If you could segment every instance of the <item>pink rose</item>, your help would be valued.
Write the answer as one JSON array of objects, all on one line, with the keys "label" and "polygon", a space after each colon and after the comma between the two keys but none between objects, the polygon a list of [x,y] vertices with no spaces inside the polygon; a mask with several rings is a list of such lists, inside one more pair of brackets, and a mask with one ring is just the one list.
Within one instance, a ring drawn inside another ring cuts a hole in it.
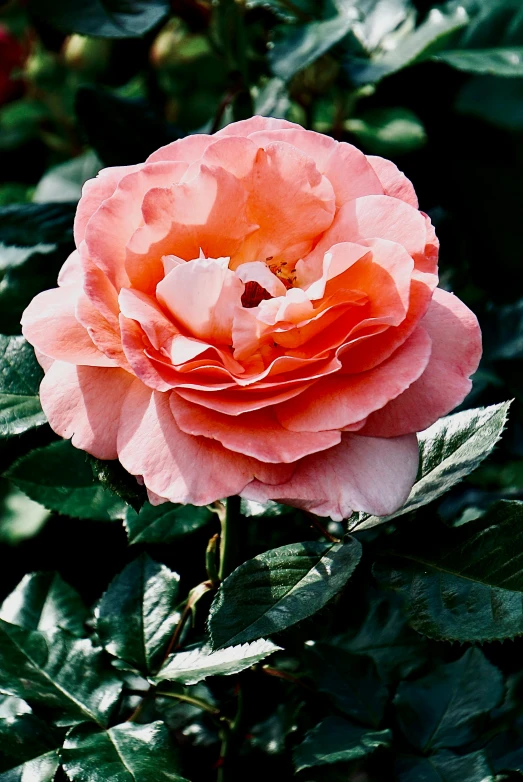
[{"label": "pink rose", "polygon": [[165,500],[202,505],[235,493],[261,502],[272,498],[341,520],[357,509],[384,516],[403,504],[414,482],[418,464],[417,433],[464,400],[481,354],[480,331],[475,317],[457,297],[437,287],[438,242],[428,217],[419,210],[413,186],[393,163],[285,121],[258,117],[231,125],[214,135],[192,135],[160,149],[141,165],[107,169],[85,185],[74,224],[77,249],[64,264],[56,288],[39,294],[23,314],[23,333],[35,347],[46,374],[41,387],[41,403],[54,431],[100,459],[119,459],[126,471],[142,477],[154,504]]}]

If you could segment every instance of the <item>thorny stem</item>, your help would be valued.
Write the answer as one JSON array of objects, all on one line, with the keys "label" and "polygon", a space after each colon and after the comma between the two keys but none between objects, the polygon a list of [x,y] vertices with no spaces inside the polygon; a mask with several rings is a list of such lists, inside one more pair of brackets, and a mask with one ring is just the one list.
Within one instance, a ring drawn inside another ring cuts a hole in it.
[{"label": "thorny stem", "polygon": [[219,536],[217,532],[215,535],[211,537],[208,543],[206,551],[206,569],[209,580],[215,590],[219,585],[219,577],[217,567],[217,552],[219,540]]},{"label": "thorny stem", "polygon": [[216,716],[220,714],[220,709],[219,709],[206,701],[197,697],[181,693],[157,691],[155,695],[164,697],[173,698],[193,705],[211,714]]},{"label": "thorny stem", "polygon": [[321,523],[318,518],[318,517],[311,513],[306,512],[308,516],[312,523],[321,533],[325,537],[332,543],[340,543],[340,539],[334,536],[330,533],[327,530]]},{"label": "thorny stem", "polygon": [[237,561],[238,549],[238,545],[237,534],[239,523],[241,523],[241,499],[237,496],[231,496],[226,501],[226,506],[223,513],[219,514],[221,526],[219,579],[222,581],[230,574],[235,567]]},{"label": "thorny stem", "polygon": [[243,693],[241,687],[238,687],[237,706],[236,715],[230,723],[223,721],[223,726],[220,732],[221,741],[220,754],[218,766],[217,782],[225,782],[230,778],[229,771],[230,771],[228,762],[231,749],[236,740],[241,727],[243,712]]},{"label": "thorny stem", "polygon": [[302,688],[311,692],[316,693],[316,690],[312,687],[305,683],[300,678],[281,670],[266,665],[261,668],[262,672],[266,674],[283,680],[288,681]]}]

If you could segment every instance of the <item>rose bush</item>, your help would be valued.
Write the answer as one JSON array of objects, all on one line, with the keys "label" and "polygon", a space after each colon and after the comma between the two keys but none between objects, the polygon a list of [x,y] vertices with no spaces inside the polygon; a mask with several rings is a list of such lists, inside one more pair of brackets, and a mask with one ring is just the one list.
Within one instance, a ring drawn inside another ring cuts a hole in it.
[{"label": "rose bush", "polygon": [[160,149],[141,165],[106,169],[85,185],[75,220],[76,249],[63,266],[56,288],[37,295],[23,315],[23,330],[46,372],[41,388],[41,403],[54,431],[100,459],[118,459],[129,473],[142,477],[153,504],[164,500],[201,505],[234,493],[260,501],[274,499],[341,520],[357,509],[380,515],[391,513],[405,501],[419,466],[416,434],[463,401],[482,352],[477,318],[457,297],[437,287],[438,243],[429,218],[420,211],[412,184],[392,163],[286,121],[258,117],[230,125],[213,136],[194,134]]}]

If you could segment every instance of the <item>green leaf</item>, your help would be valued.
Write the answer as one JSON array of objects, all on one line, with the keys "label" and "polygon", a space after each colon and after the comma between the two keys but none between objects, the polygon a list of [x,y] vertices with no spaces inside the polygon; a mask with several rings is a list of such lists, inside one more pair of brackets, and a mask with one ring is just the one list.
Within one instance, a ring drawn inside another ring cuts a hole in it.
[{"label": "green leaf", "polygon": [[127,509],[125,524],[130,544],[142,543],[155,544],[167,544],[207,525],[215,518],[215,514],[206,507],[197,507],[190,505],[177,505],[170,503],[165,503],[155,507],[146,501],[138,514],[131,508]]},{"label": "green leaf", "polygon": [[268,60],[274,75],[285,81],[289,81],[298,72],[311,64],[344,38],[351,28],[353,21],[349,15],[340,15],[324,21],[316,21],[303,25],[294,25],[280,28],[280,36],[268,53]]},{"label": "green leaf", "polygon": [[[504,130],[520,132],[523,128],[523,80],[489,76],[477,76],[466,81],[458,93],[455,110],[459,113],[477,117]],[[513,304],[499,305],[488,313],[490,328],[493,320],[497,331],[493,334],[486,333],[484,351],[489,358],[496,359],[514,358],[521,354],[523,347],[523,304],[521,300]],[[504,332],[504,338],[497,339],[500,334]]]},{"label": "green leaf", "polygon": [[[0,771],[12,769],[33,760],[54,752],[58,764],[57,748],[62,744],[56,731],[52,730],[45,722],[31,714],[24,714],[0,719]],[[26,779],[33,779],[26,771]],[[0,780],[4,776],[0,773]]]},{"label": "green leaf", "polygon": [[50,516],[49,511],[38,503],[34,502],[23,493],[15,487],[10,485],[6,479],[0,478],[0,542],[10,545],[15,545],[37,534],[43,527]]},{"label": "green leaf", "polygon": [[367,756],[380,747],[389,746],[392,738],[391,730],[373,731],[353,724],[343,718],[335,717],[328,717],[307,733],[303,742],[294,749],[294,761],[296,772],[320,765],[358,760]]},{"label": "green leaf", "polygon": [[30,0],[30,8],[50,25],[66,33],[79,33],[85,35],[107,38],[118,38],[141,37],[159,23],[169,11],[169,0],[85,0],[79,5],[71,6],[68,0]]},{"label": "green leaf", "polygon": [[503,696],[504,689],[503,678],[499,670],[490,663],[479,649],[471,648],[457,661],[433,669],[429,674],[414,681],[405,681],[400,684],[394,701],[400,728],[411,744],[424,753],[432,749],[460,747],[470,743],[480,735],[486,715],[497,706]]},{"label": "green leaf", "polygon": [[96,628],[107,651],[146,672],[151,672],[157,662],[161,662],[161,656],[173,633],[179,617],[175,609],[179,586],[179,576],[164,565],[154,562],[146,553],[128,565],[112,582],[97,607]]},{"label": "green leaf", "polygon": [[506,48],[494,48],[482,50],[451,50],[443,52],[433,58],[438,61],[443,62],[459,70],[476,74],[487,74],[506,77],[523,77],[523,47]]},{"label": "green leaf", "polygon": [[88,180],[95,177],[102,166],[101,162],[91,149],[82,154],[65,162],[50,168],[39,181],[33,195],[33,202],[38,203],[55,202],[74,202],[80,199],[83,184]]},{"label": "green leaf", "polygon": [[122,685],[112,672],[105,669],[101,650],[94,648],[88,639],[78,640],[59,630],[51,633],[27,630],[0,620],[0,691],[25,699],[30,704],[36,704],[59,710],[60,718],[66,724],[73,724],[80,721],[92,720],[101,725],[105,723],[120,693]]},{"label": "green leaf", "polygon": [[405,504],[398,511],[386,517],[369,516],[361,523],[355,523],[358,529],[366,529],[415,510],[435,500],[470,473],[488,456],[500,438],[506,423],[510,401],[496,405],[464,411],[442,418],[419,435],[421,469],[417,480]]},{"label": "green leaf", "polygon": [[407,616],[399,596],[391,592],[383,594],[371,592],[369,597],[370,603],[363,622],[356,632],[353,631],[333,638],[332,644],[354,654],[367,655],[373,659],[380,676],[388,684],[406,677],[423,664],[425,655],[426,640],[407,625]]},{"label": "green leaf", "polygon": [[12,337],[0,335],[0,439],[18,435],[30,429],[46,423],[46,418],[41,408],[38,393],[39,386],[43,373],[35,358],[33,349],[22,336]]},{"label": "green leaf", "polygon": [[336,707],[349,716],[366,725],[377,727],[382,720],[388,698],[388,690],[380,678],[373,660],[365,655],[354,655],[338,647],[324,643],[316,643],[307,649],[307,664],[311,675],[318,689],[327,694]]},{"label": "green leaf", "polygon": [[426,758],[415,756],[399,756],[395,766],[398,782],[466,782],[494,782],[491,768],[483,751],[482,750],[465,755],[457,755],[450,751],[442,750]]},{"label": "green leaf", "polygon": [[7,206],[0,208],[0,242],[5,245],[13,245],[19,247],[29,248],[41,244],[56,244],[72,242],[73,222],[77,204],[62,203],[58,204],[51,204],[19,204]]},{"label": "green leaf", "polygon": [[138,513],[146,501],[147,495],[146,489],[137,482],[136,477],[128,473],[117,460],[100,460],[87,454],[87,459],[91,466],[92,473],[97,482],[101,483],[104,488],[121,499],[127,506],[123,518],[125,522],[129,516],[134,518],[133,510]]},{"label": "green leaf", "polygon": [[7,622],[23,627],[28,630],[48,631],[59,627],[81,637],[85,635],[85,623],[89,615],[88,611],[77,592],[62,580],[58,573],[36,573],[26,575],[17,587],[5,600],[0,608],[0,618]]},{"label": "green leaf", "polygon": [[177,756],[172,746],[165,723],[159,722],[141,725],[128,722],[117,725],[106,731],[98,730],[95,725],[84,724],[72,729],[66,738],[61,756],[64,769],[71,782],[152,782],[170,781],[175,782],[187,782],[176,771],[178,765]]},{"label": "green leaf", "polygon": [[0,774],[0,782],[26,782],[27,779],[31,782],[53,782],[59,765],[58,750],[53,750],[38,757],[32,759],[18,766]]},{"label": "green leaf", "polygon": [[398,107],[368,110],[363,116],[347,120],[344,127],[351,132],[366,151],[373,154],[392,157],[416,150],[424,146],[427,139],[424,127],[420,119],[409,109]]},{"label": "green leaf", "polygon": [[271,654],[282,649],[268,640],[260,639],[251,643],[226,648],[213,652],[209,646],[204,646],[185,652],[180,652],[170,656],[155,678],[155,681],[169,680],[188,685],[196,684],[210,676],[235,674],[259,662]]},{"label": "green leaf", "polygon": [[410,65],[427,59],[436,52],[442,50],[449,42],[455,38],[456,33],[465,27],[469,19],[468,15],[461,4],[455,7],[443,8],[433,8],[423,23],[412,32],[404,36],[395,42],[395,46],[389,49],[385,48],[377,50],[372,58],[368,60],[348,56],[345,63],[345,68],[350,78],[355,85],[361,85],[379,82],[384,78]]},{"label": "green leaf", "polygon": [[127,506],[122,500],[96,481],[84,453],[73,447],[69,440],[60,440],[42,448],[34,450],[14,463],[4,475],[32,499],[40,503],[49,509],[73,517],[105,521],[125,518]]},{"label": "green leaf", "polygon": [[425,531],[418,528],[401,533],[390,539],[393,555],[375,563],[374,574],[382,581],[408,598],[412,626],[420,633],[436,639],[478,642],[510,638],[523,634],[523,570],[520,559],[520,553],[523,542],[523,502],[503,501],[496,504],[482,517],[452,530],[442,525],[429,539]]},{"label": "green leaf", "polygon": [[0,692],[0,718],[8,718],[31,713],[31,707],[22,699],[9,695],[2,695]]},{"label": "green leaf", "polygon": [[331,544],[312,542],[296,543],[268,551],[246,562],[238,568],[221,584],[210,610],[209,626],[213,647],[217,649],[258,639],[283,630],[319,611],[335,595],[345,586],[361,558],[361,543],[350,537],[345,544]]},{"label": "green leaf", "polygon": [[265,503],[261,503],[256,501],[241,499],[241,514],[246,517],[271,518],[296,512],[296,509],[288,506],[277,503],[273,501],[269,501]]}]

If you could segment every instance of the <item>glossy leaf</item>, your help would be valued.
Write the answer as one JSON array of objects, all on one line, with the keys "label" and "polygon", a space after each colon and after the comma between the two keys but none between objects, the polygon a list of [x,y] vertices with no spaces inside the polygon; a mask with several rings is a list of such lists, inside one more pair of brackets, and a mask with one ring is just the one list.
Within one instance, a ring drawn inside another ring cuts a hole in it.
[{"label": "glossy leaf", "polygon": [[35,204],[29,203],[0,207],[0,242],[5,245],[11,245],[28,248],[41,244],[57,244],[69,242],[72,238],[73,221],[76,208],[76,204],[66,203]]},{"label": "glossy leaf", "polygon": [[105,667],[101,650],[94,648],[89,640],[77,640],[60,630],[50,634],[27,630],[0,620],[0,691],[25,699],[30,704],[36,704],[58,710],[62,724],[72,724],[85,720],[91,720],[104,725],[120,693],[122,683]]},{"label": "glossy leaf", "polygon": [[158,24],[167,13],[169,8],[168,0],[84,0],[80,6],[71,6],[68,0],[31,0],[31,9],[49,24],[67,33],[73,32],[93,36],[109,38],[125,38],[143,35]]},{"label": "glossy leaf", "polygon": [[15,545],[37,534],[43,527],[51,515],[49,511],[40,504],[33,501],[24,493],[9,483],[6,479],[0,478],[0,542]]},{"label": "glossy leaf", "polygon": [[32,710],[30,706],[22,699],[9,695],[4,695],[0,694],[0,718],[10,718],[25,714],[30,714]]},{"label": "glossy leaf", "polygon": [[[14,770],[17,766],[19,768],[28,762],[54,753],[58,765],[57,749],[61,743],[58,732],[52,729],[42,720],[31,714],[24,714],[0,719],[0,771]],[[27,775],[25,779],[31,779],[30,774],[24,770]],[[0,781],[3,776],[0,772]],[[43,763],[43,768],[48,764]],[[35,780],[39,778],[35,776]]]},{"label": "glossy leaf", "polygon": [[400,727],[409,742],[423,752],[433,749],[460,747],[472,742],[480,733],[485,716],[499,704],[504,692],[503,678],[499,670],[490,663],[479,649],[471,648],[457,661],[434,669],[427,675],[419,679],[400,683],[394,702]]},{"label": "glossy leaf", "polygon": [[213,652],[210,647],[204,646],[185,652],[181,652],[171,655],[155,677],[155,681],[169,680],[179,682],[186,685],[196,684],[209,676],[235,674],[261,661],[271,654],[281,649],[269,640],[261,639],[251,643],[225,648]]},{"label": "glossy leaf", "polygon": [[392,519],[419,508],[438,498],[475,469],[490,453],[501,436],[506,423],[510,401],[489,407],[468,410],[444,417],[419,435],[421,467],[419,476],[404,506],[396,512],[386,517],[368,517],[361,524],[357,524],[358,529],[365,529]]},{"label": "glossy leaf", "polygon": [[354,724],[342,718],[336,717],[328,717],[307,733],[303,742],[297,746],[294,752],[294,764],[297,772],[307,768],[340,762],[349,762],[362,759],[381,747],[389,746],[392,739],[392,734],[390,730],[372,731]]},{"label": "glossy leaf", "polygon": [[66,738],[61,755],[62,762],[68,778],[73,782],[150,782],[186,782],[177,771],[178,761],[167,730],[163,722],[158,722],[142,725],[126,722],[104,731],[91,724],[79,725],[71,731]]},{"label": "glossy leaf", "polygon": [[112,582],[98,605],[96,625],[98,633],[107,651],[146,672],[151,672],[165,649],[179,619],[175,607],[178,595],[179,576],[164,565],[154,562],[147,554],[142,554],[139,558],[128,565]]},{"label": "glossy leaf", "polygon": [[353,22],[349,15],[341,15],[324,21],[316,21],[300,26],[290,26],[281,29],[279,39],[269,51],[268,58],[274,75],[285,81],[289,80],[297,73],[312,63],[344,38],[349,31]]},{"label": "glossy leaf", "polygon": [[466,782],[494,782],[491,768],[483,751],[478,751],[465,755],[459,755],[447,750],[443,750],[425,758],[417,756],[399,756],[395,768],[398,782]]},{"label": "glossy leaf", "polygon": [[363,622],[356,632],[351,632],[332,638],[332,644],[354,654],[367,655],[373,659],[382,680],[386,682],[394,682],[407,676],[423,664],[426,648],[426,640],[411,628],[407,626],[407,615],[399,596],[391,592],[383,594],[371,591],[369,607],[365,614]]},{"label": "glossy leaf", "polygon": [[94,477],[90,466],[83,452],[73,447],[69,440],[60,440],[45,447],[34,450],[17,461],[5,474],[13,483],[31,498],[51,510],[74,517],[98,520],[124,519],[127,506],[122,500],[99,483]]},{"label": "glossy leaf", "polygon": [[523,47],[507,48],[495,48],[483,50],[451,50],[440,53],[435,59],[445,63],[459,70],[475,74],[488,74],[496,76],[523,77]]},{"label": "glossy leaf", "polygon": [[339,710],[361,723],[375,727],[380,724],[388,698],[388,690],[380,678],[373,660],[369,657],[362,655],[354,655],[341,648],[325,643],[317,643],[307,649],[307,666],[318,689],[326,694]]},{"label": "glossy leaf", "polygon": [[58,164],[47,171],[37,184],[32,200],[37,203],[56,202],[74,202],[80,199],[83,184],[89,179],[96,177],[102,165],[100,161],[91,149],[84,153],[63,163]]},{"label": "glossy leaf", "polygon": [[446,9],[433,8],[423,23],[412,32],[400,38],[390,50],[385,49],[377,51],[371,59],[367,60],[361,58],[347,57],[345,64],[346,71],[354,84],[359,85],[379,82],[384,78],[408,66],[426,59],[446,46],[452,40],[456,33],[465,27],[469,18],[462,4]]},{"label": "glossy leaf", "polygon": [[213,647],[217,649],[258,639],[283,630],[319,611],[335,595],[345,586],[361,558],[361,543],[350,537],[344,544],[330,544],[314,542],[296,543],[268,551],[246,562],[238,568],[221,584],[210,611],[209,626]]},{"label": "glossy leaf", "polygon": [[370,110],[359,117],[348,120],[345,124],[346,129],[352,133],[365,151],[374,154],[389,157],[411,152],[424,146],[427,139],[425,130],[421,121],[413,112],[408,109],[398,107]]},{"label": "glossy leaf", "polygon": [[53,750],[23,763],[0,774],[0,782],[26,782],[27,779],[33,782],[53,782],[59,766],[59,758],[57,750]]},{"label": "glossy leaf", "polygon": [[17,587],[4,601],[0,609],[0,618],[7,622],[23,627],[28,630],[50,631],[59,627],[81,637],[85,634],[85,623],[89,614],[78,593],[61,579],[57,573],[36,573],[26,575]]},{"label": "glossy leaf", "polygon": [[30,429],[46,423],[46,418],[41,408],[38,393],[39,386],[43,373],[35,358],[33,349],[22,336],[14,337],[0,335],[0,439],[18,435]]},{"label": "glossy leaf", "polygon": [[442,525],[430,541],[421,529],[391,538],[394,554],[374,564],[374,574],[385,584],[397,590],[408,598],[412,625],[417,631],[434,638],[463,641],[484,641],[509,638],[523,634],[523,570],[520,560],[520,553],[523,542],[523,503],[504,501],[495,505],[481,518],[451,530]]},{"label": "glossy leaf", "polygon": [[215,518],[215,514],[206,507],[197,507],[190,505],[177,505],[170,503],[165,503],[155,507],[146,501],[138,514],[131,508],[127,509],[125,524],[130,544],[142,543],[157,544],[165,544],[182,537],[205,526]]}]

